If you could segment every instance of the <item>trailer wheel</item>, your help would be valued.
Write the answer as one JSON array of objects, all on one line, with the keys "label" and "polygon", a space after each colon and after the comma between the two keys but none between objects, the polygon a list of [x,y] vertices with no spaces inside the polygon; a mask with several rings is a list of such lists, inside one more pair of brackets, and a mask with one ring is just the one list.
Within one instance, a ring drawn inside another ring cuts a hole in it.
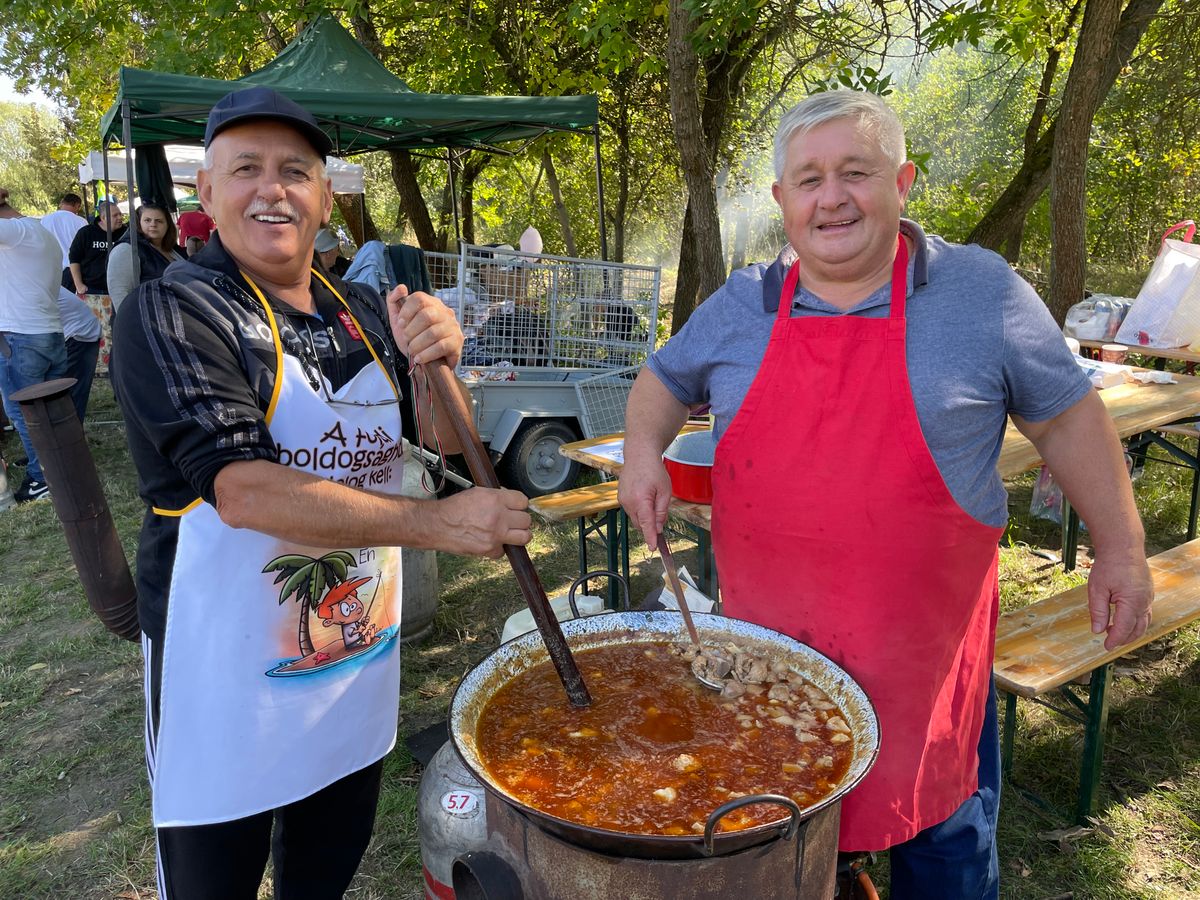
[{"label": "trailer wheel", "polygon": [[533,497],[568,489],[573,485],[579,475],[579,464],[561,455],[558,448],[579,438],[575,431],[562,420],[527,421],[515,434],[501,461],[500,476],[506,485]]}]

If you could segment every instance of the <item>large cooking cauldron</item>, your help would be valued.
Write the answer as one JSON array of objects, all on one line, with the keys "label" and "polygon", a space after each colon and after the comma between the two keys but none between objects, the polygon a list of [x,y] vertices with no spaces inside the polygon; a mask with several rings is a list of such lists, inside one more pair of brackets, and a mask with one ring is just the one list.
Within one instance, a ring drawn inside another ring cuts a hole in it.
[{"label": "large cooking cauldron", "polygon": [[[800,823],[833,806],[867,774],[879,751],[878,719],[865,693],[840,667],[815,650],[778,632],[739,620],[697,613],[694,620],[704,642],[730,641],[787,655],[794,669],[827,693],[840,707],[854,737],[855,753],[842,783],[821,802],[800,811],[787,797],[767,800],[781,805],[779,821],[732,832],[714,832],[719,815],[710,816],[704,835],[642,835],[593,827],[562,819],[524,804],[491,778],[479,756],[475,738],[477,722],[486,703],[502,685],[521,672],[549,659],[539,634],[533,631],[502,645],[465,676],[452,699],[450,714],[450,733],[456,749],[468,769],[495,798],[555,836],[583,848],[617,856],[656,860],[683,860],[733,854],[795,832]],[[644,611],[607,614],[564,622],[563,630],[572,651],[616,644],[680,639],[685,634],[678,611]],[[620,779],[620,772],[614,770],[613,779]]]}]

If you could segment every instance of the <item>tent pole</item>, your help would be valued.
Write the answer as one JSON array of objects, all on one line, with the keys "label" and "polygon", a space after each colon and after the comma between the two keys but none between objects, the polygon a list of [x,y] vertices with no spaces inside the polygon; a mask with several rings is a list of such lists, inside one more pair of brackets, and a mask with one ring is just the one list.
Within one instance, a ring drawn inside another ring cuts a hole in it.
[{"label": "tent pole", "polygon": [[598,217],[600,252],[600,258],[603,262],[608,260],[602,170],[599,123],[593,130],[598,209]]},{"label": "tent pole", "polygon": [[454,171],[454,165],[455,157],[453,149],[447,147],[447,159],[449,171],[449,183],[456,241],[456,253],[462,242],[462,236],[459,213],[458,199],[456,189]]},{"label": "tent pole", "polygon": [[[108,161],[107,144],[103,143],[101,148],[102,156],[102,164],[103,178],[105,186],[105,198],[107,199],[110,187],[110,175]],[[96,200],[97,214],[98,216],[98,207],[99,199]]]},{"label": "tent pole", "polygon": [[[136,210],[132,202],[135,184],[131,142],[131,113],[129,100],[123,100],[122,105],[123,142],[125,147],[127,195],[129,203],[129,221],[126,226],[131,248],[130,258],[133,278],[132,282],[135,287],[140,283],[140,260],[138,255]],[[113,242],[113,232],[107,230],[110,250]]]}]

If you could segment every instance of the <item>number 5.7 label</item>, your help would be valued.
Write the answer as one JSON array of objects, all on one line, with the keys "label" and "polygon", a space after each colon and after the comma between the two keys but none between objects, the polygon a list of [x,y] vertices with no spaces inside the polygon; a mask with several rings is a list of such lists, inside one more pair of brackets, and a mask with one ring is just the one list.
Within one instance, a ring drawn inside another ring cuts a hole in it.
[{"label": "number 5.7 label", "polygon": [[475,792],[466,790],[448,791],[441,798],[441,807],[447,813],[456,817],[469,818],[478,814],[480,807],[479,797]]}]

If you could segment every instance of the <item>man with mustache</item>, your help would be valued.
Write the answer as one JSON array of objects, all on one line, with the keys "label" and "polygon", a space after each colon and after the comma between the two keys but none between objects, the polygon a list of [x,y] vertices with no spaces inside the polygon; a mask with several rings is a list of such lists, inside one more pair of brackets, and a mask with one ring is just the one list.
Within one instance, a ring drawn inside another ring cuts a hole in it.
[{"label": "man with mustache", "polygon": [[916,174],[897,115],[877,95],[840,90],[811,96],[783,115],[776,135],[774,192],[789,243],[776,261],[739,270],[699,308],[640,374],[629,398],[620,500],[653,547],[666,518],[672,490],[660,457],[694,404],[711,404],[718,441],[713,472],[712,530],[725,613],[783,631],[829,656],[862,684],[880,716],[881,748],[875,767],[842,805],[840,847],[848,852],[890,849],[891,898],[982,900],[999,896],[995,833],[999,792],[999,745],[991,670],[997,603],[997,544],[1007,520],[1007,497],[995,469],[1008,417],[1035,445],[1092,531],[1095,559],[1088,582],[1092,627],[1111,649],[1145,632],[1153,590],[1122,450],[1106,409],[1078,368],[1042,300],[993,252],[950,244],[900,217]]},{"label": "man with mustache", "polygon": [[[147,673],[146,744],[156,830],[160,897],[174,899],[256,897],[269,852],[273,857],[276,898],[340,898],[358,866],[372,830],[383,759],[395,741],[399,684],[399,552],[401,546],[491,557],[530,539],[527,499],[517,492],[476,488],[440,501],[400,497],[402,436],[415,438],[418,417],[426,436],[447,416],[417,396],[406,370],[435,361],[456,365],[464,339],[451,313],[433,297],[398,287],[384,300],[370,288],[347,284],[312,268],[314,235],[329,221],[333,201],[324,163],[332,143],[309,112],[268,88],[254,87],[227,94],[209,113],[198,193],[220,229],[202,251],[130,294],[118,319],[112,372],[147,508],[138,553],[138,597]],[[340,666],[312,666],[324,637],[308,626],[327,587],[373,579],[372,621],[381,629],[370,647]],[[443,450],[458,451],[451,435],[442,435]]]}]

